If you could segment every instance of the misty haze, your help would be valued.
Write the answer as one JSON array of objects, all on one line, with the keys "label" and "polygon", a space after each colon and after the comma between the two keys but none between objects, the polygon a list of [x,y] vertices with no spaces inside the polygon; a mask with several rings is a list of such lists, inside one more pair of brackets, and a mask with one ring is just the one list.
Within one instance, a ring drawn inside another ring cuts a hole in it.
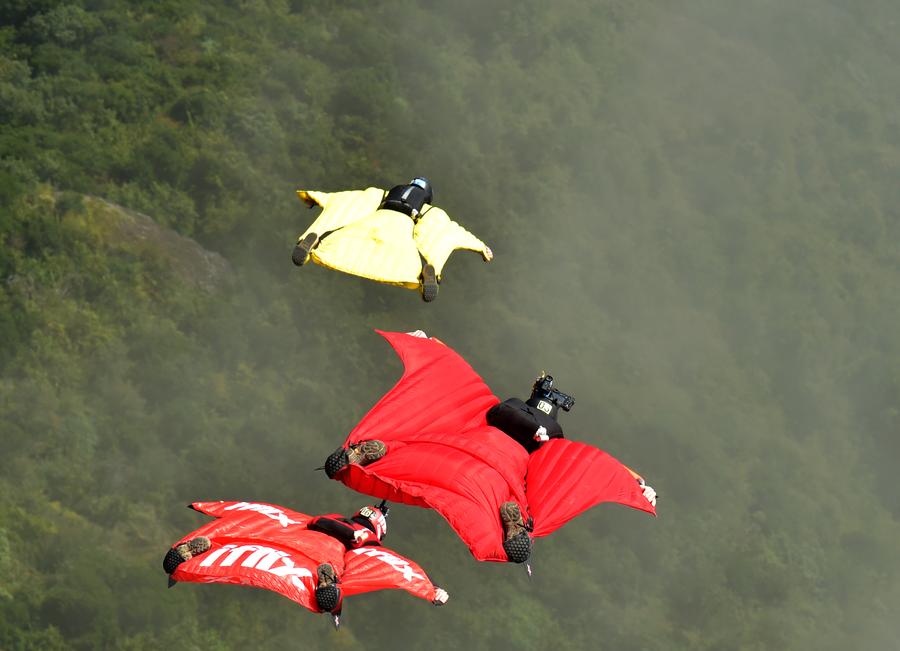
[{"label": "misty haze", "polygon": [[[287,649],[516,649],[885,651],[900,648],[900,325],[900,4],[891,1],[581,0],[499,2],[242,0],[232,2],[31,0],[0,5],[0,650]],[[531,579],[521,565],[478,562],[437,512],[395,503],[385,544],[419,564],[451,597],[441,609],[394,589],[347,598],[340,629],[277,594],[241,586],[180,584],[168,590],[161,560],[175,540],[209,520],[184,506],[203,499],[266,502],[310,514],[351,513],[372,500],[315,471],[402,373],[402,364],[375,330],[424,331],[460,352],[499,398],[526,397],[537,374],[547,370],[577,404],[559,417],[568,437],[605,450],[641,474],[660,494],[657,519],[614,504],[600,504],[534,544]],[[389,188],[419,175],[432,181],[435,203],[492,248],[494,260],[459,251],[448,261],[437,301],[425,304],[417,293],[290,260],[293,246],[318,213],[298,201],[295,191]]]}]

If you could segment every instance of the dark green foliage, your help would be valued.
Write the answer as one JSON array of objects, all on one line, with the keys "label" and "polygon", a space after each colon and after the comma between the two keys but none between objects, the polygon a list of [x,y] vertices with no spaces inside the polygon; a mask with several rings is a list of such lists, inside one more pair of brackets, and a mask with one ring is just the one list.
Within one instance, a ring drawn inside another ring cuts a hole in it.
[{"label": "dark green foliage", "polygon": [[[900,117],[900,11],[895,3],[597,2],[201,2],[96,0],[85,2],[4,2],[0,17],[0,649],[156,649],[331,648],[886,649],[896,647],[900,604],[898,443],[900,370]],[[366,501],[314,471],[401,371],[372,328],[429,331],[461,351],[502,397],[526,394],[532,378],[546,368],[579,402],[562,420],[568,435],[602,447],[641,471],[661,494],[659,519],[602,506],[533,546],[534,579],[514,565],[475,564],[436,514],[397,506],[388,543],[418,561],[452,595],[448,606],[435,610],[402,594],[377,593],[349,601],[341,632],[274,595],[239,588],[166,585],[159,561],[175,539],[204,520],[181,506],[197,499],[256,499],[314,512],[353,511]],[[426,307],[415,294],[289,262],[295,239],[312,217],[292,191],[390,185],[420,173],[433,180],[437,203],[493,247],[494,263],[461,253],[449,263],[438,300]]]}]

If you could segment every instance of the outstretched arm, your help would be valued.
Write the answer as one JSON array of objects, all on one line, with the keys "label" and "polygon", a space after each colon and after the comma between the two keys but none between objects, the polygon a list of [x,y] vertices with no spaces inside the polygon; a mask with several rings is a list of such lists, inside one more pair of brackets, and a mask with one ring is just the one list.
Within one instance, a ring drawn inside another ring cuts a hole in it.
[{"label": "outstretched arm", "polygon": [[645,482],[643,478],[638,478],[638,482],[641,488],[642,493],[649,503],[655,508],[657,501],[657,494],[654,488]]},{"label": "outstretched arm", "polygon": [[494,258],[491,249],[482,241],[457,223],[451,220],[445,211],[433,206],[424,211],[415,228],[414,237],[419,251],[428,263],[432,264],[439,276],[448,258],[453,251],[459,249],[471,250],[480,253],[486,262]]},{"label": "outstretched arm", "polygon": [[652,506],[656,507],[657,498],[657,494],[654,488],[646,483],[643,477],[631,468],[623,465],[625,468],[636,480],[641,488],[643,495]]},{"label": "outstretched arm", "polygon": [[404,590],[416,597],[426,600],[436,605],[441,605],[446,602],[449,596],[446,591],[434,585],[420,566],[413,561],[404,557],[390,549],[382,547],[365,547],[348,551],[345,557],[345,570],[342,579],[342,591],[346,597],[375,590],[396,588]]},{"label": "outstretched arm", "polygon": [[298,190],[297,193],[298,197],[310,208],[317,206],[326,207],[329,195],[329,193],[316,191]]}]

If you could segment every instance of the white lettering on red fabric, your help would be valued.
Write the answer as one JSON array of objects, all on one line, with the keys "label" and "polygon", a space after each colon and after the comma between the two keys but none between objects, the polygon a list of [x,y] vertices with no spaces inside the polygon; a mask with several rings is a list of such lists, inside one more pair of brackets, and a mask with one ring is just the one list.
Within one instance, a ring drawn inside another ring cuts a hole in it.
[{"label": "white lettering on red fabric", "polygon": [[376,558],[387,564],[402,574],[407,581],[411,581],[415,578],[423,580],[427,578],[415,572],[406,560],[382,550],[370,547],[351,550],[350,553],[360,555],[364,555]]},{"label": "white lettering on red fabric", "polygon": [[294,561],[287,552],[282,551],[259,545],[253,544],[243,545],[227,544],[205,556],[201,562],[199,567],[209,567],[216,564],[220,567],[230,567],[243,557],[240,567],[251,568],[272,574],[279,577],[290,577],[291,584],[306,593],[307,588],[301,580],[302,576],[312,578],[312,571],[302,567],[296,567]]},{"label": "white lettering on red fabric", "polygon": [[269,505],[254,503],[240,502],[224,508],[225,511],[236,510],[248,510],[257,512],[271,519],[278,521],[282,527],[286,527],[291,524],[300,524],[302,523],[290,519],[284,512],[277,508]]}]

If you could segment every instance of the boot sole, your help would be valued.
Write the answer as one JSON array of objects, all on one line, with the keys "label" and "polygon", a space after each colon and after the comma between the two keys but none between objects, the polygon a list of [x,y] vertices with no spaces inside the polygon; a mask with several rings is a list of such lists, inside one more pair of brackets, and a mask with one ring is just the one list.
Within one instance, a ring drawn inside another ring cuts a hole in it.
[{"label": "boot sole", "polygon": [[163,561],[163,569],[167,574],[171,575],[184,560],[178,552],[174,548],[170,548],[166,554]]},{"label": "boot sole", "polygon": [[532,547],[532,542],[527,533],[521,532],[503,543],[503,548],[507,555],[509,561],[515,563],[524,563],[529,559]]},{"label": "boot sole", "polygon": [[424,302],[431,302],[436,299],[439,289],[434,266],[430,264],[426,264],[423,268],[422,277],[422,297]]},{"label": "boot sole", "polygon": [[314,233],[309,233],[305,238],[296,245],[292,255],[292,262],[297,266],[302,266],[308,262],[311,250],[315,247],[318,241],[318,236]]},{"label": "boot sole", "polygon": [[315,591],[316,602],[320,610],[327,612],[331,612],[338,606],[340,599],[340,592],[336,585],[337,579],[333,566],[328,563],[322,563],[317,568],[317,573],[318,585]]},{"label": "boot sole", "polygon": [[344,448],[339,448],[327,458],[324,467],[327,476],[332,479],[345,467],[349,464],[348,452]]},{"label": "boot sole", "polygon": [[315,596],[317,604],[320,610],[324,612],[331,612],[337,607],[340,601],[340,593],[338,588],[334,585],[328,585],[316,589]]}]

